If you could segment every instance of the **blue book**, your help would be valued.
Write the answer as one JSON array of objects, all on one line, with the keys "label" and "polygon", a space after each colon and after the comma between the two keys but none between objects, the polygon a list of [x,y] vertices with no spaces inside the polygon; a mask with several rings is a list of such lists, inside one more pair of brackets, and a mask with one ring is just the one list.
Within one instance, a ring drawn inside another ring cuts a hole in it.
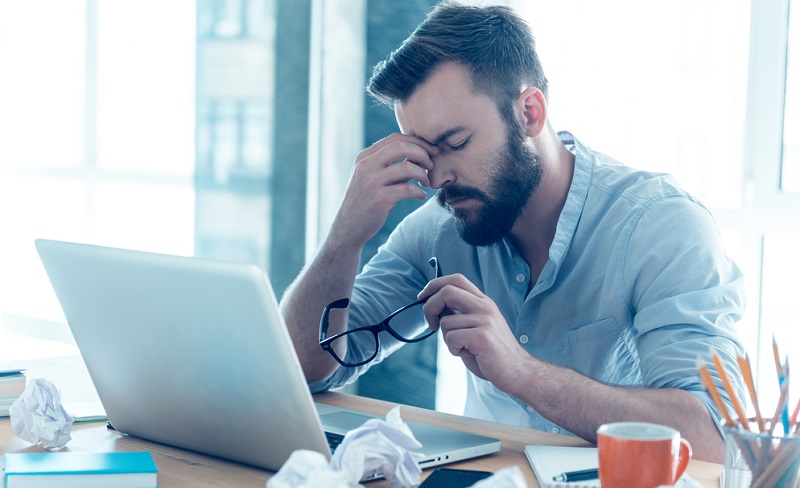
[{"label": "blue book", "polygon": [[97,487],[134,488],[157,488],[157,468],[149,452],[112,452],[106,453],[50,452],[48,453],[8,453],[4,455],[6,483],[6,488],[71,487],[93,488]]}]

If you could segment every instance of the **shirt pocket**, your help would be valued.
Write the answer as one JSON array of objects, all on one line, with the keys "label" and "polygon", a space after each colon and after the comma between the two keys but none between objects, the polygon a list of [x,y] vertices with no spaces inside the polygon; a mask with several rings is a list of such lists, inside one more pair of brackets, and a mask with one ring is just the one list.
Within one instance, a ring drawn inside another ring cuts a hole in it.
[{"label": "shirt pocket", "polygon": [[608,317],[596,322],[578,327],[565,333],[567,350],[568,366],[593,379],[611,384],[626,385],[633,385],[642,383],[638,363],[638,358],[631,338],[627,338],[614,317]]}]

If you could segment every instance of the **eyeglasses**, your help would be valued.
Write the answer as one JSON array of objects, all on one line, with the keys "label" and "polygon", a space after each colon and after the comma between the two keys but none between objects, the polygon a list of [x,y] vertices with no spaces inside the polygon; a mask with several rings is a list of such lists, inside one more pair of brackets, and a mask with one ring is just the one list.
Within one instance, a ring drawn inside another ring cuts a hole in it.
[{"label": "eyeglasses", "polygon": [[[349,298],[344,298],[334,301],[325,307],[320,322],[320,334],[319,343],[322,349],[330,353],[337,362],[346,367],[354,367],[363,365],[370,362],[377,356],[380,344],[379,333],[385,331],[397,340],[407,343],[417,343],[436,333],[437,329],[419,328],[422,308],[428,297],[426,297],[405,306],[395,311],[377,324],[356,328],[328,337],[329,316],[332,309],[345,309],[349,304]],[[345,361],[336,352],[336,344],[346,343],[351,340],[358,341],[359,344],[365,345],[364,355],[365,359],[353,362]],[[433,257],[428,262],[435,270],[436,278],[443,276],[437,258]],[[393,328],[390,324],[395,324]]]}]

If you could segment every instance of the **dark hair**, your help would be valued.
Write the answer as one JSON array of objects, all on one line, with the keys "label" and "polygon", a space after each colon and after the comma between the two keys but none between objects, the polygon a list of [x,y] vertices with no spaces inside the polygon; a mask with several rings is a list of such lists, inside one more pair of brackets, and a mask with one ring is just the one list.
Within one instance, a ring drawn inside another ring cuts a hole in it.
[{"label": "dark hair", "polygon": [[529,25],[508,8],[499,6],[476,7],[445,1],[436,6],[410,36],[384,60],[377,64],[366,90],[378,100],[390,106],[397,102],[405,102],[439,65],[445,62],[454,62],[464,65],[470,70],[472,83],[477,92],[484,93],[494,98],[501,110],[518,96],[521,87],[525,85],[537,87],[547,97],[547,81],[535,50],[535,42]]}]

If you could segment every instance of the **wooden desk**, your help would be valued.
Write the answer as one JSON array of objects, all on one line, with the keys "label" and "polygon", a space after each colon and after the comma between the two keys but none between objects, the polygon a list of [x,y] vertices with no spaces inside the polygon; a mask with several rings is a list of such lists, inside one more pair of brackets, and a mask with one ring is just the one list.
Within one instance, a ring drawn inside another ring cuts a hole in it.
[{"label": "wooden desk", "polygon": [[[132,451],[145,450],[151,452],[158,468],[159,488],[184,487],[263,487],[272,472],[128,436],[107,430],[104,422],[78,425],[74,427],[71,440],[63,451],[85,452]],[[496,454],[447,466],[478,470],[497,471],[507,466],[517,465],[522,469],[529,487],[534,488],[539,486],[524,453],[524,445],[532,444],[576,446],[589,445],[584,441],[571,437],[456,416],[413,407],[403,406],[401,410],[401,417],[405,420],[441,425],[501,439],[501,451]],[[339,393],[326,393],[314,396],[317,402],[350,408],[384,416],[396,404]],[[0,419],[0,446],[3,452],[44,452],[40,446],[33,446],[13,435],[9,419]],[[704,487],[717,487],[721,465],[696,461],[691,461],[687,472]],[[367,488],[376,488],[389,486],[384,480],[366,483]],[[432,470],[425,470],[422,475],[423,480]]]}]

